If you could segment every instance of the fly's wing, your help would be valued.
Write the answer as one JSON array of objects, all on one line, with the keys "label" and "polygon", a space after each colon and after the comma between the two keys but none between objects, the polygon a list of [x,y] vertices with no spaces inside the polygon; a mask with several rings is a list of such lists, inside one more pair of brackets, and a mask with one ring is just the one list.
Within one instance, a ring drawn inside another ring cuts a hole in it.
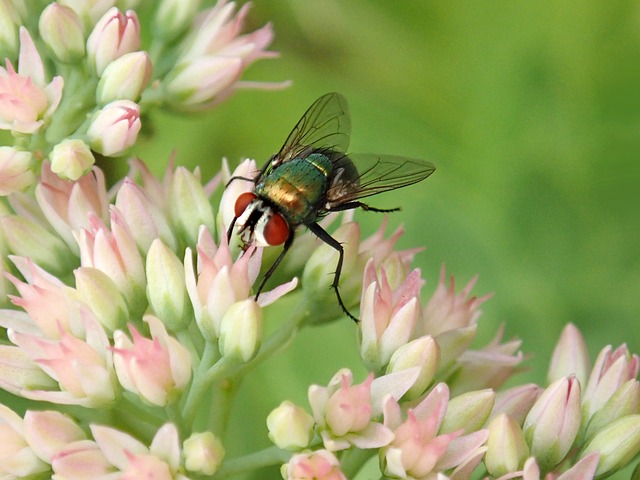
[{"label": "fly's wing", "polygon": [[399,156],[370,154],[352,154],[350,155],[340,155],[332,159],[333,165],[331,182],[327,194],[327,203],[334,208],[341,205],[384,192],[411,185],[425,179],[435,171],[435,167],[431,162]]},{"label": "fly's wing", "polygon": [[267,172],[276,167],[282,163],[301,156],[305,153],[318,149],[345,152],[349,145],[351,128],[350,115],[346,99],[340,93],[329,93],[322,96],[311,105],[296,125],[277,154],[271,160]]}]

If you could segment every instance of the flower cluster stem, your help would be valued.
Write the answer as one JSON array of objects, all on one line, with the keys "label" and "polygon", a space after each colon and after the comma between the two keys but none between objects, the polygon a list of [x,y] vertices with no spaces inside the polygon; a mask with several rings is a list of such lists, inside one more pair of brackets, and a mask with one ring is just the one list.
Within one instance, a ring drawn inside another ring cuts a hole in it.
[{"label": "flower cluster stem", "polygon": [[274,446],[240,457],[225,461],[214,477],[216,479],[221,479],[267,466],[285,463],[290,459],[291,453]]}]

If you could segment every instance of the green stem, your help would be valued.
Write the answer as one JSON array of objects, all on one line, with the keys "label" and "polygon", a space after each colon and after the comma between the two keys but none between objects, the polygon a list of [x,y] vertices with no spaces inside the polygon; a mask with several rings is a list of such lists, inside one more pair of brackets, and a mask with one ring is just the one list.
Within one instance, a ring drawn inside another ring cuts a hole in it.
[{"label": "green stem", "polygon": [[199,364],[195,372],[192,384],[186,398],[182,413],[183,420],[186,425],[193,425],[198,406],[203,400],[211,383],[208,378],[210,370],[214,370],[217,366],[221,367],[221,364],[225,363],[223,359],[219,359],[219,352],[215,343],[207,341]]},{"label": "green stem", "polygon": [[340,468],[347,478],[354,478],[363,466],[377,451],[376,449],[369,449],[365,450],[361,449],[352,449],[344,452],[340,460]]},{"label": "green stem", "polygon": [[274,446],[257,452],[230,460],[224,462],[219,470],[214,476],[215,479],[222,479],[234,475],[272,465],[278,465],[287,462],[290,458],[292,454],[284,450],[278,448]]}]

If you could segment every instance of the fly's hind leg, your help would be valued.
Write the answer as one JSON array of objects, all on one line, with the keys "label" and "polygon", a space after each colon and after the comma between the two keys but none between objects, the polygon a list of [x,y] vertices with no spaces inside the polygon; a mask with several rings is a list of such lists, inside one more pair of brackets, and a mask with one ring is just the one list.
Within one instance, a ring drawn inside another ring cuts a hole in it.
[{"label": "fly's hind leg", "polygon": [[332,287],[334,289],[339,304],[344,313],[350,318],[357,323],[358,319],[351,314],[346,307],[340,295],[339,288],[339,281],[343,264],[344,250],[341,244],[324,230],[321,226],[316,223],[312,223],[307,225],[310,231],[314,233],[318,238],[339,252],[339,257],[334,276]]},{"label": "fly's hind leg", "polygon": [[338,205],[328,208],[328,211],[335,212],[343,211],[352,209],[361,208],[366,211],[385,213],[400,211],[400,207],[389,209],[381,209],[374,207],[372,207],[364,203],[357,201],[353,201]]}]

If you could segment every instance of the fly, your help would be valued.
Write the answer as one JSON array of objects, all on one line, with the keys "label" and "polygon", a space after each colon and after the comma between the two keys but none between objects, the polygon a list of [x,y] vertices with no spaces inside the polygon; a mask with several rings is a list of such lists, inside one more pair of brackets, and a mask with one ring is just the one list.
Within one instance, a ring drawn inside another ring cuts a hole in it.
[{"label": "fly", "polygon": [[274,246],[284,244],[283,250],[264,275],[255,296],[256,301],[268,279],[276,269],[293,243],[297,227],[304,225],[320,239],[336,250],[339,255],[332,285],[341,308],[346,315],[357,322],[357,318],[349,312],[340,295],[339,284],[344,255],[343,246],[316,222],[329,213],[359,208],[375,212],[394,212],[400,208],[382,209],[373,207],[359,201],[363,198],[410,185],[425,180],[436,168],[431,162],[398,156],[371,154],[346,154],[350,139],[351,125],[347,100],[339,93],[329,93],[316,100],[297,123],[278,153],[272,156],[254,178],[232,177],[228,183],[238,179],[254,183],[253,191],[240,194],[235,203],[233,220],[227,231],[229,241],[236,226],[244,251],[252,244],[259,246]]}]

